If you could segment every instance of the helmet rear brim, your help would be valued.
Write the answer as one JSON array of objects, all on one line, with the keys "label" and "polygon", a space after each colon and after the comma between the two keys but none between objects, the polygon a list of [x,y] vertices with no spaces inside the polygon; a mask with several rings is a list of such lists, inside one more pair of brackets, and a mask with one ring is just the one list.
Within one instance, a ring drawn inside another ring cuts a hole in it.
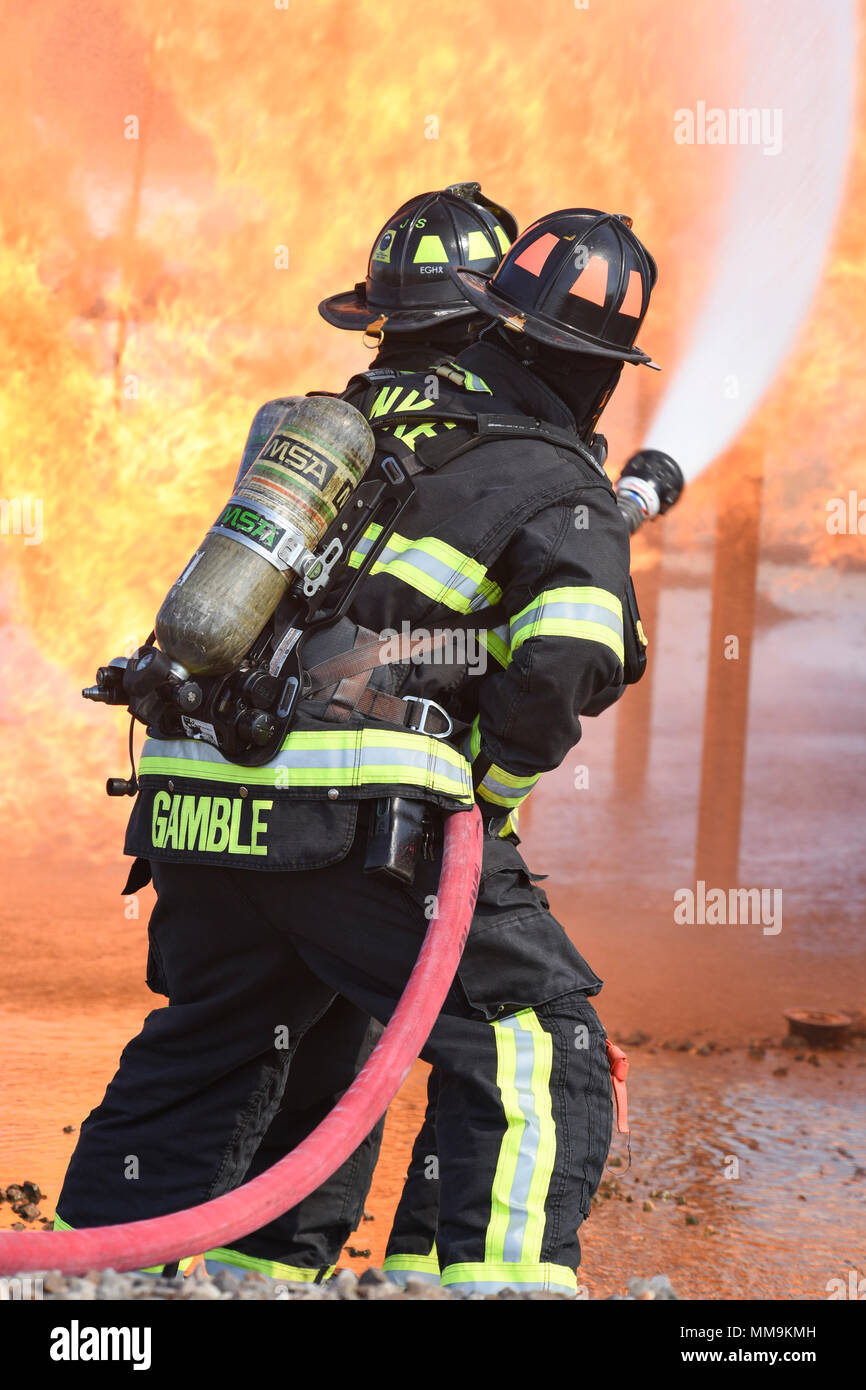
[{"label": "helmet rear brim", "polygon": [[450,268],[450,274],[472,305],[487,317],[499,320],[509,327],[545,345],[562,350],[644,365],[660,370],[648,355],[638,348],[613,348],[600,345],[593,338],[548,322],[539,315],[526,313],[497,293],[490,283],[492,276],[482,272],[472,271],[465,267]]}]

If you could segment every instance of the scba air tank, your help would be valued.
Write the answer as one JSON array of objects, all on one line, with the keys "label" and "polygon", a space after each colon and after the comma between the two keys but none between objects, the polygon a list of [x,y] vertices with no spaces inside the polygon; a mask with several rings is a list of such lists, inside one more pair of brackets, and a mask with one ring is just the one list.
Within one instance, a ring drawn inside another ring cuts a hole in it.
[{"label": "scba air tank", "polygon": [[375,441],[366,419],[346,401],[328,397],[295,398],[168,595],[156,619],[155,630],[161,649],[190,675],[217,675],[236,669],[295,578],[316,571],[312,552],[370,465]]}]

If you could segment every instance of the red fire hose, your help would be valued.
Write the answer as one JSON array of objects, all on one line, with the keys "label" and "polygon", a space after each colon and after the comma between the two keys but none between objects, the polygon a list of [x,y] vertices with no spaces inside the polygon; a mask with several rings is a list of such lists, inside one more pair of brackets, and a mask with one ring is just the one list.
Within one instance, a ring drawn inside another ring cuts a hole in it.
[{"label": "red fire hose", "polygon": [[391,1102],[427,1039],[455,975],[471,921],[478,888],[482,847],[482,819],[476,807],[470,813],[456,813],[446,819],[443,863],[437,897],[438,904],[404,993],[370,1059],[335,1108],[299,1146],[257,1178],[219,1197],[194,1208],[132,1223],[60,1232],[0,1233],[0,1274],[52,1269],[74,1274],[108,1266],[122,1272],[172,1262],[212,1248],[225,1246],[262,1226],[299,1203],[337,1170],[366,1136]]}]

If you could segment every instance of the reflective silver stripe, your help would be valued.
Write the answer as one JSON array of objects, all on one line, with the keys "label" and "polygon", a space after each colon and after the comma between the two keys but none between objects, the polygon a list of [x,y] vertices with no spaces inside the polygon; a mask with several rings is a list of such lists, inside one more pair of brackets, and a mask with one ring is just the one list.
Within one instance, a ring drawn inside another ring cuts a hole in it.
[{"label": "reflective silver stripe", "polygon": [[514,1081],[519,1105],[525,1121],[508,1201],[510,1216],[503,1247],[503,1259],[508,1262],[520,1263],[529,1212],[530,1189],[538,1155],[540,1135],[540,1123],[536,1108],[532,1083],[536,1055],[534,1034],[523,1030],[515,1017],[501,1020],[500,1026],[513,1032],[516,1052]]},{"label": "reflective silver stripe", "polygon": [[[353,555],[358,554],[363,558],[368,553],[374,542],[378,537],[378,532],[376,537],[369,536],[365,534],[357,541],[352,553]],[[382,553],[387,553],[387,545]]]},{"label": "reflective silver stripe", "polygon": [[610,628],[622,641],[623,635],[622,619],[607,608],[591,603],[541,602],[535,610],[516,619],[510,625],[512,645],[516,635],[524,628],[549,619],[556,620],[571,620],[581,622],[593,622]]},{"label": "reflective silver stripe", "polygon": [[443,1282],[443,1286],[458,1292],[494,1294],[510,1287],[520,1291],[531,1290],[542,1290],[575,1296],[575,1286],[564,1282],[560,1283],[550,1280],[527,1280],[505,1276],[500,1280],[455,1280]]},{"label": "reflective silver stripe", "polygon": [[402,1287],[410,1280],[438,1286],[441,1282],[439,1273],[421,1269],[407,1268],[396,1269],[385,1264],[382,1269],[389,1281]]},{"label": "reflective silver stripe", "polygon": [[501,797],[505,798],[510,802],[517,802],[529,794],[537,783],[538,776],[528,782],[515,786],[509,785],[499,781],[488,771],[480,785],[480,790],[492,792]]},{"label": "reflective silver stripe", "polygon": [[333,736],[337,745],[324,746],[323,734],[298,732],[289,736],[281,751],[262,767],[247,767],[227,761],[217,750],[199,740],[146,740],[139,765],[140,775],[175,776],[279,787],[310,786],[332,783],[344,786],[385,783],[424,785],[464,800],[473,800],[471,774],[467,763],[456,750],[426,734],[397,734],[364,729]]},{"label": "reflective silver stripe", "polygon": [[[491,599],[471,576],[462,573],[451,564],[410,543],[402,550],[387,543],[374,563],[372,573],[378,572],[379,567],[384,569],[398,561],[421,572],[442,589],[441,601],[448,607],[458,607],[448,599],[451,595],[458,594],[466,601],[468,611],[474,612],[493,605]],[[376,537],[361,536],[352,553],[362,559],[368,553]],[[498,600],[499,590],[492,582],[488,581],[493,592]]]}]

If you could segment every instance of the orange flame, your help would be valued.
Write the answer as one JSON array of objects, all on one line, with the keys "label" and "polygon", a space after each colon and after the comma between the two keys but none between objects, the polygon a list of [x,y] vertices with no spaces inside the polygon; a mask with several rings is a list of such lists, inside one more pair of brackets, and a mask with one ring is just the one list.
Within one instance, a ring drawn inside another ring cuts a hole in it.
[{"label": "orange flame", "polygon": [[[339,388],[367,360],[359,336],[338,333],[317,318],[316,302],[362,278],[372,237],[393,208],[416,192],[472,177],[514,210],[523,225],[555,207],[586,205],[627,211],[661,265],[661,282],[643,336],[654,357],[671,369],[692,307],[698,302],[725,192],[726,152],[679,147],[672,137],[675,110],[717,92],[727,101],[737,68],[736,36],[713,0],[683,0],[652,10],[638,0],[582,9],[563,0],[537,0],[532,6],[442,0],[430,11],[351,0],[250,7],[241,0],[211,0],[205,8],[164,0],[47,0],[7,13],[2,75],[5,176],[0,243],[3,497],[42,505],[42,543],[33,544],[7,520],[2,610],[6,643],[0,793],[13,849],[45,845],[44,808],[50,803],[52,845],[97,855],[114,845],[127,805],[104,802],[101,779],[123,769],[124,726],[119,715],[82,704],[79,693],[99,664],[145,638],[161,600],[230,488],[250,418],[269,395]],[[852,374],[862,355],[866,279],[855,237],[865,207],[861,145],[846,220],[803,347],[762,413],[785,467],[769,484],[774,539],[792,540],[820,560],[837,558],[814,514],[821,496],[851,485],[864,421]],[[662,384],[628,373],[605,422],[620,459],[639,442],[641,424]],[[682,507],[669,543],[689,544],[707,496],[700,484]],[[21,788],[33,807],[22,815]]]}]

